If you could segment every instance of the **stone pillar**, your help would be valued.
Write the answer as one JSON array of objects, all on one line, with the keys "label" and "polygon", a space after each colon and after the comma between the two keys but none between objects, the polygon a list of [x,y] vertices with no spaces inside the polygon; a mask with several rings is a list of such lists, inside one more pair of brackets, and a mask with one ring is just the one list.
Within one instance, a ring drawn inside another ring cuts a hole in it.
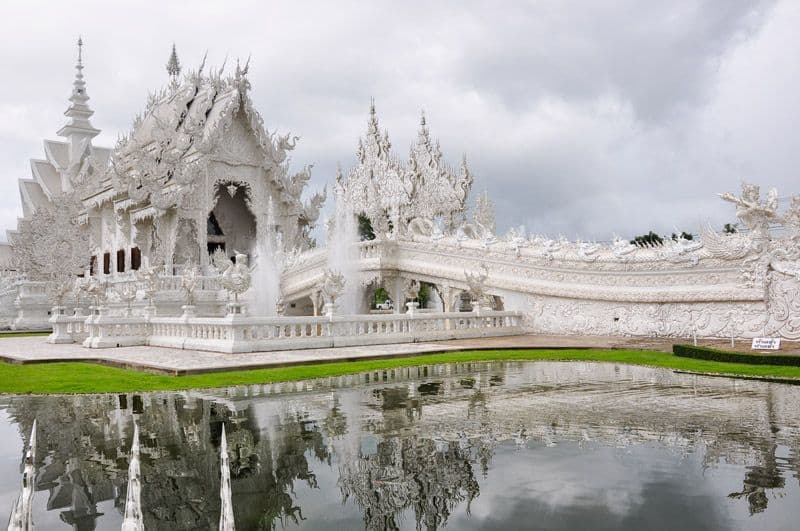
[{"label": "stone pillar", "polygon": [[443,312],[447,313],[452,311],[452,303],[453,289],[448,285],[440,285],[436,286],[436,290],[442,302],[442,308]]},{"label": "stone pillar", "polygon": [[202,271],[206,273],[209,263],[208,247],[207,222],[208,214],[202,209],[195,219],[196,235],[197,240],[196,241],[199,253],[199,263]]},{"label": "stone pillar", "polygon": [[112,248],[107,251],[110,253],[110,267],[109,274],[112,276],[117,276],[117,250]]},{"label": "stone pillar", "polygon": [[53,328],[53,332],[48,336],[47,341],[48,343],[57,344],[72,343],[74,338],[67,332],[66,325],[64,322],[66,314],[66,308],[63,306],[54,306],[51,311],[51,316],[49,320]]},{"label": "stone pillar", "polygon": [[317,291],[312,293],[310,297],[312,302],[313,308],[313,314],[315,317],[320,315],[320,292]]},{"label": "stone pillar", "polygon": [[398,314],[402,313],[402,308],[404,307],[405,297],[403,289],[403,278],[399,275],[393,279],[392,284],[392,298],[394,302],[394,313]]}]

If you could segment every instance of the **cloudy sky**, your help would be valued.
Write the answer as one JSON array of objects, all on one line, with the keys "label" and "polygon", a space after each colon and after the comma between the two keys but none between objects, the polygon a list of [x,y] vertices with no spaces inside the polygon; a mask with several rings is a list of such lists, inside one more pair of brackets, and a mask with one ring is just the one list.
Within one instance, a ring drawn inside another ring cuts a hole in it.
[{"label": "cloudy sky", "polygon": [[96,126],[104,131],[95,144],[111,145],[145,103],[147,93],[168,81],[164,66],[174,40],[183,66],[196,66],[207,49],[210,63],[251,55],[252,95],[269,129],[301,135],[292,165],[314,164],[313,188],[331,182],[336,164],[352,167],[357,138],[364,132],[370,96],[375,98],[380,119],[404,159],[424,107],[433,136],[440,138],[446,157],[455,165],[465,152],[476,175],[475,191],[487,190],[495,201],[500,229],[524,223],[531,232],[606,240],[616,233],[626,237],[649,231],[695,230],[706,221],[719,225],[733,220],[733,212],[714,193],[737,190],[742,179],[779,189],[782,198],[800,190],[795,169],[800,165],[800,107],[797,88],[800,81],[800,3],[795,0],[673,0],[668,2],[551,0],[503,3],[460,1],[436,2],[234,2],[83,2],[66,2],[7,2],[0,20],[0,60],[4,80],[0,88],[0,228],[13,227],[20,210],[16,179],[30,176],[28,158],[42,156],[41,139],[53,137],[63,122],[74,71],[76,37],[83,34],[86,79]]}]

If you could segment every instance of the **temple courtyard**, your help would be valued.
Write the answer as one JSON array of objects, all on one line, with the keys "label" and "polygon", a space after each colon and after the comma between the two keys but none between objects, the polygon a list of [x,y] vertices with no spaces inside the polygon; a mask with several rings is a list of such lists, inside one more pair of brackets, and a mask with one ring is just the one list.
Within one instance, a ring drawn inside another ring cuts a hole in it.
[{"label": "temple courtyard", "polygon": [[[633,350],[671,352],[676,340],[669,338],[653,338],[604,336],[523,335],[396,344],[241,353],[234,354],[164,347],[137,346],[101,349],[87,349],[77,343],[58,345],[46,343],[44,336],[18,337],[12,336],[0,337],[0,360],[14,364],[29,364],[63,362],[86,362],[175,376],[215,372],[310,365],[337,362],[374,360],[420,356],[437,353],[488,350],[523,350],[527,349],[548,350],[568,349]],[[741,341],[732,348],[728,340],[703,340],[697,342],[700,346],[739,352],[751,352],[749,341]],[[800,356],[800,342],[783,342],[780,355]]]}]

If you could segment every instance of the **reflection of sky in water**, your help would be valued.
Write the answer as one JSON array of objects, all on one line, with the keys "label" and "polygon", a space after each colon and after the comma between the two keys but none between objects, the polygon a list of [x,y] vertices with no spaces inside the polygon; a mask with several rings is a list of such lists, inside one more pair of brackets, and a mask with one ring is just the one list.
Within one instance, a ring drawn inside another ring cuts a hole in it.
[{"label": "reflection of sky in water", "polygon": [[446,527],[452,529],[789,529],[800,516],[800,387],[680,375],[664,370],[606,364],[537,362],[451,365],[405,369],[307,382],[172,393],[62,397],[0,397],[0,522],[6,522],[19,486],[22,443],[35,416],[39,419],[39,444],[34,518],[38,529],[119,529],[127,479],[127,461],[134,411],[142,429],[142,503],[148,529],[203,529],[215,527],[219,513],[218,444],[223,421],[226,426],[231,454],[233,499],[239,529],[364,529],[406,529]]}]

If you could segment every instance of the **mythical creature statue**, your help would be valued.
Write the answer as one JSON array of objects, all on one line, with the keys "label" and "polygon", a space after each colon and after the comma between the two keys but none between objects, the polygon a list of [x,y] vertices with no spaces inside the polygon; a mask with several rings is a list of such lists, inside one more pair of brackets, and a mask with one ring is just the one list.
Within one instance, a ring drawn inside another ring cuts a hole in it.
[{"label": "mythical creature statue", "polygon": [[516,256],[520,256],[521,248],[526,247],[529,243],[525,235],[524,227],[520,227],[519,231],[514,228],[510,228],[505,238],[508,245],[514,252]]},{"label": "mythical creature statue", "polygon": [[343,274],[340,272],[329,269],[326,269],[323,277],[321,289],[321,294],[326,305],[334,305],[337,299],[341,296],[344,291],[345,281]]},{"label": "mythical creature statue", "polygon": [[230,260],[228,266],[223,273],[221,277],[221,284],[229,293],[233,293],[235,302],[238,302],[238,296],[248,290],[251,285],[251,279],[250,270],[247,263],[247,255],[237,252],[235,262]]},{"label": "mythical creature statue", "polygon": [[188,306],[192,306],[194,303],[194,293],[200,282],[200,277],[198,268],[196,266],[192,266],[186,268],[181,276],[181,287],[186,293]]},{"label": "mythical creature statue", "polygon": [[772,188],[768,194],[766,200],[762,201],[760,197],[760,189],[758,185],[747,183],[742,183],[742,192],[740,198],[729,192],[720,194],[721,198],[736,205],[737,218],[752,232],[754,239],[768,239],[769,223],[777,219],[778,199],[777,189]]},{"label": "mythical creature statue", "polygon": [[160,267],[147,264],[136,271],[136,279],[141,282],[143,286],[144,293],[148,300],[149,306],[153,307],[153,298],[159,289]]},{"label": "mythical creature statue", "polygon": [[126,316],[130,317],[132,314],[131,304],[136,300],[137,294],[137,290],[135,284],[131,282],[125,282],[118,285],[114,288],[114,292],[119,301],[126,304]]},{"label": "mythical creature statue", "polygon": [[580,259],[587,262],[592,262],[598,259],[598,255],[597,254],[600,249],[599,245],[593,242],[589,242],[578,240],[576,245],[577,247],[576,254],[578,257]]},{"label": "mythical creature statue", "polygon": [[101,279],[95,276],[92,276],[87,279],[80,279],[76,282],[75,287],[76,291],[85,293],[93,299],[94,305],[96,307],[103,306],[107,299],[107,291],[108,283],[106,279]]},{"label": "mythical creature statue", "polygon": [[485,304],[487,296],[486,289],[486,282],[489,276],[489,270],[485,263],[480,265],[480,272],[471,273],[464,271],[466,282],[468,286],[468,292],[472,301],[478,305]]},{"label": "mythical creature statue", "polygon": [[612,252],[616,258],[621,259],[625,256],[633,252],[637,249],[637,246],[630,243],[630,241],[622,238],[617,235],[615,235],[613,239],[612,248]]},{"label": "mythical creature statue", "polygon": [[729,260],[735,260],[740,259],[748,255],[752,249],[752,241],[748,236],[740,233],[726,234],[718,234],[711,225],[707,225],[703,228],[701,239],[706,250],[714,257]]},{"label": "mythical creature statue", "polygon": [[403,292],[405,297],[410,300],[414,300],[418,299],[421,287],[419,282],[414,279],[406,279],[403,288]]},{"label": "mythical creature statue", "polygon": [[286,151],[290,151],[295,149],[299,136],[293,136],[289,133],[277,136],[277,145],[279,149]]}]

